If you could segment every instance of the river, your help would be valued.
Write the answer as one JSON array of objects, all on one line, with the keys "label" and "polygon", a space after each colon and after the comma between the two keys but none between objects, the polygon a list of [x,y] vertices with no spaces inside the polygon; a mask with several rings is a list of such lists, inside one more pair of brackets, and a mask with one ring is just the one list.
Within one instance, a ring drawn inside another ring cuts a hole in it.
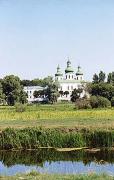
[{"label": "river", "polygon": [[41,173],[47,173],[68,174],[72,174],[93,173],[106,173],[110,175],[114,175],[114,151],[102,150],[98,152],[89,152],[81,151],[63,152],[59,152],[52,149],[38,149],[40,150],[29,151],[31,150],[25,151],[26,150],[20,151],[0,151],[0,175],[14,175],[18,173],[27,173],[33,170],[37,171]]}]

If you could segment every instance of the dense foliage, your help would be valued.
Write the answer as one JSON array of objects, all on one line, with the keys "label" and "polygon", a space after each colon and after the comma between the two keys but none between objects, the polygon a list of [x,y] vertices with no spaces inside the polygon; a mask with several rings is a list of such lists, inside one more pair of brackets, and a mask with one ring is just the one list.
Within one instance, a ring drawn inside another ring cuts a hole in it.
[{"label": "dense foliage", "polygon": [[27,96],[23,89],[23,85],[22,87],[21,82],[19,78],[19,77],[12,75],[10,75],[5,77],[1,80],[0,85],[0,103],[3,104],[7,103],[9,105],[13,105],[17,102],[19,102],[23,104],[27,102]]},{"label": "dense foliage", "polygon": [[18,149],[22,148],[23,149],[36,149],[39,147],[57,147],[61,148],[84,147],[109,147],[113,146],[114,140],[114,132],[112,131],[101,131],[101,130],[92,132],[94,131],[83,130],[83,129],[79,131],[64,131],[60,129],[48,129],[34,128],[16,129],[12,129],[8,128],[1,132],[0,137],[0,149],[10,149],[14,148]]}]

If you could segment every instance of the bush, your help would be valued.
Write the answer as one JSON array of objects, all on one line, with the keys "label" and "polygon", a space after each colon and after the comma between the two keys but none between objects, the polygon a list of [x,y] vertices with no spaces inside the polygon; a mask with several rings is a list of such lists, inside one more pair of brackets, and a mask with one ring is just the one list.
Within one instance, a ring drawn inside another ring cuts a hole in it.
[{"label": "bush", "polygon": [[91,96],[90,99],[90,103],[92,108],[98,108],[102,107],[103,108],[107,107],[111,107],[111,103],[107,98],[100,96]]},{"label": "bush", "polygon": [[25,112],[26,110],[26,105],[25,104],[17,103],[16,105],[15,103],[15,108],[16,112]]},{"label": "bush", "polygon": [[111,106],[114,107],[114,97],[112,97],[111,102]]},{"label": "bush", "polygon": [[91,109],[90,101],[87,99],[79,99],[76,101],[75,108],[78,109]]}]

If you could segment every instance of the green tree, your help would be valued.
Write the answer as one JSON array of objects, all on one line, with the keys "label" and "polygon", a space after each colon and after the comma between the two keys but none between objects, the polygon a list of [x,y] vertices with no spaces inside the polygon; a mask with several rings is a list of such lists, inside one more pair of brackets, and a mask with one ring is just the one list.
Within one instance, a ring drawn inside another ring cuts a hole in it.
[{"label": "green tree", "polygon": [[48,97],[49,102],[53,104],[53,103],[57,102],[57,99],[60,95],[58,91],[58,89],[59,85],[58,82],[55,82],[51,80],[53,79],[49,79],[52,81],[48,81],[48,85],[47,88],[44,89],[42,93],[44,94],[47,99]]},{"label": "green tree", "polygon": [[114,86],[111,84],[103,83],[99,83],[97,84],[90,84],[92,85],[89,84],[90,87],[88,88],[89,92],[92,96],[102,96],[106,98],[110,101],[111,101],[111,100],[114,95]]},{"label": "green tree", "polygon": [[20,95],[19,100],[19,101],[22,105],[23,104],[27,103],[27,93],[22,90],[21,89],[20,93],[19,97]]},{"label": "green tree", "polygon": [[66,98],[69,93],[69,91],[65,91],[64,94],[65,96],[66,94]]},{"label": "green tree", "polygon": [[9,75],[9,76],[4,77],[2,84],[3,88],[3,93],[5,94],[5,98],[9,106],[10,105],[14,105],[15,103],[20,101],[20,96],[22,95],[23,87],[21,86],[19,77],[13,75]]},{"label": "green tree", "polygon": [[111,81],[113,86],[114,86],[114,72],[112,72],[112,77]]},{"label": "green tree", "polygon": [[99,78],[97,74],[95,73],[93,76],[93,83],[98,83],[99,82]]},{"label": "green tree", "polygon": [[77,102],[75,101],[79,99],[81,94],[83,91],[83,90],[79,88],[80,89],[74,89],[72,92],[71,97],[71,101],[73,102]]},{"label": "green tree", "polygon": [[5,95],[3,93],[3,87],[1,81],[0,83],[0,104],[4,103],[5,99]]},{"label": "green tree", "polygon": [[101,83],[105,82],[106,75],[105,74],[103,71],[100,71],[99,76],[99,82]]},{"label": "green tree", "polygon": [[111,83],[112,81],[112,73],[109,73],[107,79],[107,83]]}]

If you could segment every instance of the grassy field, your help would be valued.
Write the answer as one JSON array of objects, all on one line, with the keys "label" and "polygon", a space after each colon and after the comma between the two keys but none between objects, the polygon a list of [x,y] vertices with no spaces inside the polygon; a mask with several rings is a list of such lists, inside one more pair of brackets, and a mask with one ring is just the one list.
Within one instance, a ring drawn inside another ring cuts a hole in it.
[{"label": "grassy field", "polygon": [[100,128],[101,129],[114,129],[114,109],[107,109],[79,110],[75,110],[74,108],[74,104],[57,104],[53,105],[39,105],[27,106],[26,111],[21,113],[16,111],[14,107],[1,106],[0,109],[0,128],[1,130],[8,127],[20,128],[31,127],[37,126],[38,128],[40,126],[48,128],[52,128],[57,127],[57,128],[61,127],[74,128],[81,128],[96,129]]},{"label": "grassy field", "polygon": [[19,179],[27,180],[48,180],[46,179],[51,180],[114,180],[114,177],[113,176],[109,176],[104,174],[100,175],[98,175],[91,173],[87,175],[53,175],[39,174],[36,172],[32,172],[28,174],[23,175],[25,174],[15,175],[17,176],[2,177],[1,175],[0,179],[3,180],[21,180]]}]

